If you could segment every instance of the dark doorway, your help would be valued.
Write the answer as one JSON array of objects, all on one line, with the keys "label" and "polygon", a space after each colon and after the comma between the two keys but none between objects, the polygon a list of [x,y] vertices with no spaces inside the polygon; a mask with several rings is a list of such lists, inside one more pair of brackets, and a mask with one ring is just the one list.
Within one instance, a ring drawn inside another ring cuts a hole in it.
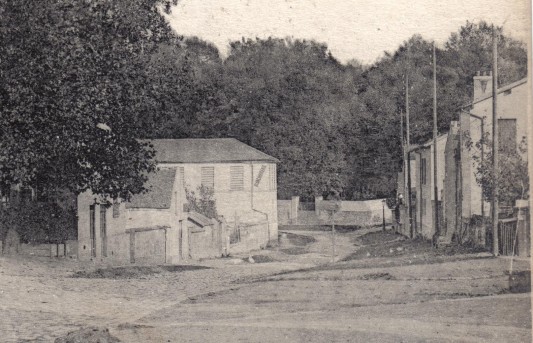
[{"label": "dark doorway", "polygon": [[107,224],[106,220],[107,206],[101,205],[100,208],[100,227],[101,245],[101,249],[102,249],[101,253],[103,257],[107,257],[107,229],[106,224]]},{"label": "dark doorway", "polygon": [[95,234],[95,205],[90,205],[90,231],[91,251],[91,257],[96,257],[96,253]]}]

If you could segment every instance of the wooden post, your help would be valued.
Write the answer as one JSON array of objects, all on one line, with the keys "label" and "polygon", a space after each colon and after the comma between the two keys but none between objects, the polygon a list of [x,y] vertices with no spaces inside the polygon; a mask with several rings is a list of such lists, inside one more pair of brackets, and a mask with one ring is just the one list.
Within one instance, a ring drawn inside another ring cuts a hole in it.
[{"label": "wooden post", "polygon": [[408,220],[408,225],[411,238],[414,238],[414,230],[412,222],[411,189],[411,171],[410,154],[409,150],[410,146],[410,135],[409,112],[409,81],[408,74],[406,74],[406,88],[405,92],[406,120],[406,135],[407,157],[407,199],[408,215],[409,219]]},{"label": "wooden post", "polygon": [[130,263],[135,263],[135,230],[131,230],[130,233]]},{"label": "wooden post", "polygon": [[434,147],[433,162],[433,168],[434,196],[434,200],[435,204],[434,215],[435,235],[434,238],[435,244],[437,243],[436,239],[440,236],[439,217],[438,194],[438,184],[437,186],[438,179],[437,172],[438,174],[437,161],[437,137],[438,133],[437,120],[437,92],[436,69],[436,52],[435,43],[433,43],[433,143]]},{"label": "wooden post", "polygon": [[492,173],[493,186],[492,193],[492,202],[491,206],[492,214],[492,224],[493,246],[493,255],[498,256],[499,252],[498,245],[498,224],[499,216],[498,209],[499,205],[498,200],[498,169],[499,142],[497,110],[497,103],[498,73],[497,66],[498,54],[497,47],[498,39],[496,29],[493,25],[492,30],[493,49],[492,53],[493,57],[492,66],[492,119],[493,123],[492,138],[492,160],[493,164]]},{"label": "wooden post", "polygon": [[[400,135],[402,152],[403,166],[402,170],[403,170],[404,195],[405,197],[405,191],[407,188],[407,181],[406,174],[407,176],[406,159],[405,146],[404,142],[403,123],[403,111],[400,111]],[[397,228],[396,229],[396,233],[403,233],[403,229],[399,227],[401,226],[400,222],[396,223]],[[398,211],[402,210],[399,215],[402,216],[403,211],[398,204]]]},{"label": "wooden post", "polygon": [[335,262],[336,256],[336,251],[335,232],[335,223],[334,219],[335,211],[334,209],[331,213],[332,223],[332,249],[333,251],[332,262]]}]

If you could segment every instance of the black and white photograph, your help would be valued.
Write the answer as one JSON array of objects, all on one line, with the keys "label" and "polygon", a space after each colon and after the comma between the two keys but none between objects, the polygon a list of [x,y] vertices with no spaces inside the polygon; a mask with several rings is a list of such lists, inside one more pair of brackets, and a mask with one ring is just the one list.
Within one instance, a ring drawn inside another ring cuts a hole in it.
[{"label": "black and white photograph", "polygon": [[0,342],[4,343],[327,342],[402,343],[415,342],[532,342],[530,175],[533,171],[532,51],[531,0],[375,0],[0,0]]}]

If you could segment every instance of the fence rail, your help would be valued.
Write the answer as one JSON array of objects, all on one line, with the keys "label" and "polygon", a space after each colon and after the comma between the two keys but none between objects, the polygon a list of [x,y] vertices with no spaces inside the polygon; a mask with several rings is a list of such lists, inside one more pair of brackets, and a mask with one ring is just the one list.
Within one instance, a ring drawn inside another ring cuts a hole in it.
[{"label": "fence rail", "polygon": [[517,239],[516,240],[517,232],[517,218],[511,218],[507,219],[503,219],[499,220],[498,224],[498,228],[499,254],[509,256],[518,254],[517,243],[516,245]]}]

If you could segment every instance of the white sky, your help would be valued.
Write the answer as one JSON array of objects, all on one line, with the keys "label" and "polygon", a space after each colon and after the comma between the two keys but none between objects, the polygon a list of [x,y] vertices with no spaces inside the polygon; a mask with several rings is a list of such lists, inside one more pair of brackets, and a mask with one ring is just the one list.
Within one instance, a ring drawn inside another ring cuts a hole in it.
[{"label": "white sky", "polygon": [[429,40],[435,40],[437,44],[441,44],[467,20],[474,21],[484,20],[503,26],[506,34],[525,42],[529,41],[530,27],[530,0],[358,0],[180,0],[169,18],[171,26],[180,34],[187,36],[197,36],[216,45],[225,56],[230,41],[239,40],[243,37],[248,38],[286,37],[312,39],[327,43],[333,55],[342,62],[355,58],[364,63],[370,63],[382,56],[384,51],[392,52],[405,40],[417,33]]}]

